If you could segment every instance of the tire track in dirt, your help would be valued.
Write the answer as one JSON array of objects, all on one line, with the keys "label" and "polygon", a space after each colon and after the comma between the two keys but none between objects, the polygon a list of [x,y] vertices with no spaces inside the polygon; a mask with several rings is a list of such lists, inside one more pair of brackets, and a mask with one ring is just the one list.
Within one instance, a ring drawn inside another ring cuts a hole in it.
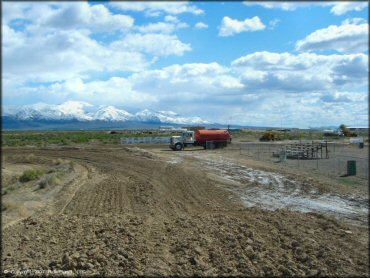
[{"label": "tire track in dirt", "polygon": [[[171,273],[171,267],[174,263],[173,257],[170,251],[170,245],[168,244],[168,240],[165,234],[168,233],[166,226],[169,222],[165,221],[159,221],[153,217],[147,217],[144,221],[146,227],[149,227],[137,238],[146,242],[146,251],[144,256],[146,261],[145,267],[143,271],[144,276],[153,276],[151,275],[166,276]],[[148,238],[151,241],[147,241]]]},{"label": "tire track in dirt", "polygon": [[[225,193],[220,194],[220,190],[209,184],[204,179],[193,179],[200,173],[193,173],[193,170],[187,169],[186,170],[176,166],[164,164],[159,164],[154,160],[138,157],[130,158],[118,163],[112,154],[111,160],[108,164],[104,161],[104,165],[95,163],[93,164],[100,167],[101,175],[107,177],[97,183],[85,185],[76,197],[76,211],[87,213],[90,211],[93,213],[111,213],[116,211],[141,215],[156,214],[162,217],[185,214],[191,212],[196,213],[213,208],[220,207],[225,201]],[[119,160],[123,159],[119,156]]]},{"label": "tire track in dirt", "polygon": [[[77,179],[73,181],[71,187],[73,191],[70,193],[68,198],[65,202],[64,200],[64,204],[60,210],[59,208],[59,213],[57,214],[62,214],[67,206],[68,206],[75,196],[76,194],[79,190],[81,186],[87,182],[88,178],[88,174],[90,170],[86,167],[80,165],[78,166],[74,166],[77,167],[85,168],[84,170],[80,170],[81,176]],[[63,201],[58,202],[61,203],[63,203]]]},{"label": "tire track in dirt", "polygon": [[42,219],[28,219],[4,231],[4,269],[53,269],[71,270],[75,275],[77,270],[83,271],[82,275],[115,276],[155,275],[160,276],[176,275],[183,276],[224,276],[236,275],[240,276],[323,275],[368,275],[368,254],[363,238],[368,238],[366,231],[319,215],[285,211],[266,212],[255,208],[247,209],[229,199],[230,193],[224,191],[215,180],[210,180],[201,169],[194,169],[190,164],[172,165],[154,155],[126,151],[118,149],[88,150],[54,150],[20,149],[6,150],[6,154],[31,153],[43,157],[69,159],[88,169],[86,180],[65,205],[62,215],[46,216]]}]

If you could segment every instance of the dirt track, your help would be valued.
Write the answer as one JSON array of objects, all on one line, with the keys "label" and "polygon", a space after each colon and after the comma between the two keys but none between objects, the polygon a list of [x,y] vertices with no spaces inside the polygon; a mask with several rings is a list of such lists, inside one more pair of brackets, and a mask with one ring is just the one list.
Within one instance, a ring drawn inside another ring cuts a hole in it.
[{"label": "dirt track", "polygon": [[273,211],[245,207],[230,191],[225,190],[225,181],[218,181],[200,167],[195,167],[190,163],[171,163],[169,154],[118,147],[97,148],[63,149],[4,149],[5,168],[11,161],[11,156],[29,153],[33,153],[45,163],[52,159],[63,158],[74,161],[83,167],[75,184],[60,191],[62,198],[49,208],[49,216],[42,210],[31,217],[3,230],[3,270],[14,271],[59,270],[70,271],[84,275],[179,275],[183,276],[238,275],[258,276],[285,275],[358,275],[369,276],[368,251],[368,232],[366,226],[353,226],[343,221],[316,213],[305,213],[290,211],[285,209]]}]

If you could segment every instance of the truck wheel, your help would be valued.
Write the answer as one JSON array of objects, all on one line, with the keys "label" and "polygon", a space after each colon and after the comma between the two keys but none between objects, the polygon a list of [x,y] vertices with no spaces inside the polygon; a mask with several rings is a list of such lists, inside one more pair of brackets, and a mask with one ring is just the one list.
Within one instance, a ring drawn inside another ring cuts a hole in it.
[{"label": "truck wheel", "polygon": [[177,143],[176,145],[175,143],[175,151],[179,151],[182,150],[182,146],[181,143]]}]

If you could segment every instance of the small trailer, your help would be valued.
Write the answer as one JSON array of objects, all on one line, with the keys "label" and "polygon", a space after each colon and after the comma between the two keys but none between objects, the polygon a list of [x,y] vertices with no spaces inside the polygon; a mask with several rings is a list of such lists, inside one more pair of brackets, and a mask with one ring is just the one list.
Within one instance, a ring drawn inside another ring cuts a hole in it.
[{"label": "small trailer", "polygon": [[[203,130],[189,131],[185,131],[179,136],[172,136],[170,140],[170,148],[175,151],[179,151],[184,149],[186,147],[197,146],[201,146],[205,149],[211,145],[215,148],[221,148],[226,147],[228,143],[231,143],[231,138],[230,134],[228,130],[209,130],[201,129]],[[210,144],[208,143],[213,142]]]}]

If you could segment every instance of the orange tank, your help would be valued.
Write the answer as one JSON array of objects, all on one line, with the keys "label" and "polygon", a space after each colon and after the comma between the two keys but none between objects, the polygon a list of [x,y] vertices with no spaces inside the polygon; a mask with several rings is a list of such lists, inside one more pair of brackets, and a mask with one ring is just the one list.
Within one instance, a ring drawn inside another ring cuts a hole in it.
[{"label": "orange tank", "polygon": [[230,142],[230,135],[228,131],[229,130],[206,130],[202,129],[204,130],[196,130],[195,133],[195,139],[199,145],[201,145],[205,144],[206,141],[225,141]]}]

